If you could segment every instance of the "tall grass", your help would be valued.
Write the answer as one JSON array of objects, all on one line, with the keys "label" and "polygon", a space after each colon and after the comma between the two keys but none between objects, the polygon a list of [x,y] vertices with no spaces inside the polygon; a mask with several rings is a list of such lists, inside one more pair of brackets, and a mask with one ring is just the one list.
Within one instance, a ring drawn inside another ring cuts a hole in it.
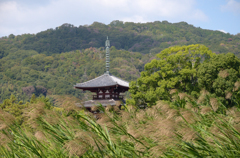
[{"label": "tall grass", "polygon": [[0,152],[2,157],[100,157],[191,157],[240,157],[240,111],[238,107],[226,108],[219,100],[209,97],[204,94],[204,98],[195,99],[185,94],[178,94],[172,102],[159,101],[155,106],[145,109],[141,109],[131,106],[125,106],[123,110],[108,108],[98,107],[103,113],[99,114],[98,119],[92,114],[79,109],[73,108],[69,109],[73,103],[68,102],[69,105],[65,107],[53,108],[48,108],[40,101],[33,104],[24,110],[24,123],[20,125],[11,121],[3,120],[4,116],[11,118],[8,113],[1,111],[3,117],[0,121],[1,127],[0,139],[1,137]]}]

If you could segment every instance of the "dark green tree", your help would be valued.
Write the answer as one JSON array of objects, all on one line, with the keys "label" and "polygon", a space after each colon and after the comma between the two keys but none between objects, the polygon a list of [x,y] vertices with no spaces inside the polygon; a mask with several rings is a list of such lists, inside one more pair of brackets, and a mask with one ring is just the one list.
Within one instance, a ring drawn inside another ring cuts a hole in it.
[{"label": "dark green tree", "polygon": [[154,105],[158,100],[162,99],[166,100],[170,100],[169,90],[173,89],[177,89],[180,91],[185,92],[190,94],[199,90],[197,82],[197,74],[198,68],[201,62],[205,60],[209,60],[215,54],[210,51],[206,46],[197,44],[196,45],[182,46],[183,47],[177,46],[165,49],[161,53],[157,54],[158,60],[154,59],[149,63],[145,65],[145,71],[141,72],[141,77],[134,81],[130,83],[130,91],[132,99],[127,100],[128,104],[132,104],[137,105],[141,104],[150,105]]},{"label": "dark green tree", "polygon": [[[232,53],[228,53],[226,54],[221,54],[217,55],[212,58],[207,62],[205,62],[199,66],[198,73],[197,72],[199,86],[205,89],[209,92],[217,97],[219,97],[223,102],[225,99],[229,100],[231,99],[231,95],[233,92],[234,86],[237,81],[240,81],[240,60]],[[231,104],[228,100],[227,104]]]}]

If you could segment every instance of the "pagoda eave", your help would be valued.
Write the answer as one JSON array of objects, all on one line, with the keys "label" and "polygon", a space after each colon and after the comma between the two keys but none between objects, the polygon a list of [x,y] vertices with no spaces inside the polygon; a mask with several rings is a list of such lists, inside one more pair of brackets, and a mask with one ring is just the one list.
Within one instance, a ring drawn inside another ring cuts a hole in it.
[{"label": "pagoda eave", "polygon": [[90,91],[104,88],[112,88],[113,87],[120,88],[128,90],[129,88],[130,87],[126,87],[121,85],[113,85],[111,86],[94,87],[88,87],[74,86],[75,89],[81,89],[85,91],[85,90],[89,90]]}]

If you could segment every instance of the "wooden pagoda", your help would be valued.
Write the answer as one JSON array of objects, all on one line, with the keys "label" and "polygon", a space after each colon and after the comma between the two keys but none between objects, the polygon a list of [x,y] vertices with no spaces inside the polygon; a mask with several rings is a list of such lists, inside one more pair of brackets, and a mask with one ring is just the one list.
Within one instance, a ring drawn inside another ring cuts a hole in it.
[{"label": "wooden pagoda", "polygon": [[105,43],[106,47],[106,72],[102,75],[94,79],[81,83],[77,83],[77,84],[73,86],[77,89],[87,90],[92,92],[96,94],[92,96],[94,97],[91,99],[93,100],[85,101],[83,106],[89,110],[91,111],[91,106],[102,104],[100,105],[105,106],[109,105],[113,106],[117,104],[117,102],[124,102],[124,96],[120,94],[128,91],[129,87],[129,82],[123,80],[110,74],[109,71],[110,57],[110,53],[109,49],[110,45],[110,41],[107,39]]}]

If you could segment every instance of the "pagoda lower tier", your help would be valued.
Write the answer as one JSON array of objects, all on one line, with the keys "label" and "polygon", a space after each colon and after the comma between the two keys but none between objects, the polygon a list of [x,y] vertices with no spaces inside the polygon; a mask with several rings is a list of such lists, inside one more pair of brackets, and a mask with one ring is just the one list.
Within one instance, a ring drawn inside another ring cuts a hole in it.
[{"label": "pagoda lower tier", "polygon": [[103,99],[99,100],[91,100],[85,101],[83,105],[79,104],[76,104],[78,108],[79,107],[83,107],[87,109],[89,111],[96,111],[92,109],[94,106],[101,105],[104,107],[107,107],[108,105],[113,106],[119,106],[117,107],[121,108],[122,104],[125,104],[125,101],[123,100],[107,99]]}]

